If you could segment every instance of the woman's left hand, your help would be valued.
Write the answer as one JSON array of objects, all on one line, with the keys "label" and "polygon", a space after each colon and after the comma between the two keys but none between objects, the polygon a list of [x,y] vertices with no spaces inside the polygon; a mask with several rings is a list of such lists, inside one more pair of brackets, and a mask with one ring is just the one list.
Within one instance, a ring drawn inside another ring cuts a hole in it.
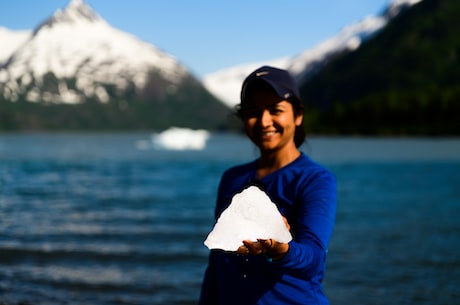
[{"label": "woman's left hand", "polygon": [[281,243],[276,241],[272,239],[259,239],[256,241],[244,240],[243,245],[238,248],[237,253],[244,255],[250,255],[248,254],[255,255],[264,254],[273,260],[281,259],[288,252],[289,248],[289,243]]}]

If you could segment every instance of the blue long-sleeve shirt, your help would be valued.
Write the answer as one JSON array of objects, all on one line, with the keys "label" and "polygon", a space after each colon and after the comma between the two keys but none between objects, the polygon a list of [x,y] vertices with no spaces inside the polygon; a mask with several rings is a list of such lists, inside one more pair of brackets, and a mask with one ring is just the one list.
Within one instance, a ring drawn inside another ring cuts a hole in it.
[{"label": "blue long-sleeve shirt", "polygon": [[289,244],[289,251],[281,260],[269,261],[264,255],[248,256],[217,250],[211,251],[203,283],[199,305],[209,305],[298,304],[329,304],[322,288],[328,246],[334,225],[336,208],[336,180],[332,173],[312,160],[302,153],[300,157],[286,166],[264,177],[260,180],[256,180],[257,170],[257,161],[252,162],[231,168],[224,173],[219,185],[215,214],[216,220],[229,205],[233,196],[248,186],[255,183],[261,185],[272,201],[276,204],[282,215],[286,217],[290,225],[293,239]]}]

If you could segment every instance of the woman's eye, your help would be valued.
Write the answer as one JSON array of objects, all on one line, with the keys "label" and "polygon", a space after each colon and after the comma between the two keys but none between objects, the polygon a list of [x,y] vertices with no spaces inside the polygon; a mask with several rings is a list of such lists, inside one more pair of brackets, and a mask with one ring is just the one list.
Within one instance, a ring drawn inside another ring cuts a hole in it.
[{"label": "woman's eye", "polygon": [[243,113],[243,116],[248,118],[253,117],[255,117],[259,115],[260,111],[260,110],[253,108],[248,108],[244,109],[242,113]]},{"label": "woman's eye", "polygon": [[282,111],[282,109],[276,108],[272,108],[274,109],[270,109],[270,113],[275,114],[281,113]]},{"label": "woman's eye", "polygon": [[284,112],[282,108],[278,107],[268,107],[263,109],[259,108],[247,108],[243,109],[242,113],[244,118],[252,118],[261,116],[265,111],[269,111],[267,112],[272,115],[276,115],[281,113]]}]

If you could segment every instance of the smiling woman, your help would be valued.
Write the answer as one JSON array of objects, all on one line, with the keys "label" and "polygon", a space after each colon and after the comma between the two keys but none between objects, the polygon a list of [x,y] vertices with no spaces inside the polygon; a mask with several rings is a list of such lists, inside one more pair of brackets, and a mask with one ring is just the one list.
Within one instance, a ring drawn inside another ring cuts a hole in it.
[{"label": "smiling woman", "polygon": [[[288,139],[293,136],[295,146],[298,147],[304,142],[305,134],[303,123],[303,115],[304,107],[301,101],[297,87],[290,75],[282,70],[273,70],[275,75],[270,75],[270,77],[265,77],[264,71],[253,74],[244,81],[241,97],[241,103],[238,108],[238,114],[242,119],[245,124],[245,128],[249,138],[257,145],[263,143],[258,140],[269,140],[274,138],[271,136],[284,135]],[[273,69],[269,67],[263,67],[258,70]]]},{"label": "smiling woman", "polygon": [[281,214],[286,227],[291,233],[294,239],[286,241],[273,236],[256,236],[248,240],[241,240],[241,246],[235,251],[224,251],[212,248],[202,287],[200,305],[247,304],[329,304],[322,288],[327,250],[335,220],[336,198],[336,181],[331,172],[313,161],[299,150],[305,135],[303,127],[303,108],[296,83],[287,71],[269,66],[263,66],[250,74],[243,83],[238,112],[244,124],[247,136],[259,149],[260,157],[252,162],[230,168],[223,175],[220,182],[215,213],[216,220],[225,214],[234,196],[251,185],[256,185],[266,192]]}]

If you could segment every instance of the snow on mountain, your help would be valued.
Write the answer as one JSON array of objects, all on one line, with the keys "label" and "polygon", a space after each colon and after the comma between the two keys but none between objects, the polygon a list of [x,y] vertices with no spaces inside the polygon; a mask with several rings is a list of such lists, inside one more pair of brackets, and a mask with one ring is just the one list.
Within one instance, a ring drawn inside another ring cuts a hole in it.
[{"label": "snow on mountain", "polygon": [[423,0],[393,0],[389,5],[384,14],[385,15],[390,18],[394,17],[397,15],[403,10],[412,6],[422,1]]},{"label": "snow on mountain", "polygon": [[355,50],[367,39],[385,27],[390,20],[399,14],[402,10],[415,4],[423,0],[393,0],[383,14],[379,16],[368,16],[360,21],[347,26],[334,36],[325,40],[312,48],[306,50],[295,56],[288,57],[256,63],[249,63],[223,69],[207,75],[203,79],[203,83],[208,90],[230,107],[233,107],[240,102],[240,92],[242,83],[247,75],[254,70],[262,65],[270,65],[289,70],[298,80],[302,79],[321,68],[330,57],[341,52]]},{"label": "snow on mountain", "polygon": [[13,31],[3,27],[0,27],[0,66],[9,58],[16,49],[29,39],[33,32],[27,30],[19,31]]},{"label": "snow on mountain", "polygon": [[352,51],[356,49],[361,45],[362,41],[383,27],[386,23],[386,18],[370,16],[361,21],[343,28],[337,35],[322,42],[316,46],[303,52],[296,56],[281,59],[277,59],[262,63],[252,63],[218,71],[203,78],[203,83],[208,90],[227,104],[232,107],[239,103],[240,98],[239,96],[242,82],[249,73],[260,66],[266,64],[289,70],[298,80],[309,74],[318,70],[329,57],[340,52],[348,50]]},{"label": "snow on mountain", "polygon": [[[104,85],[115,85],[118,90],[124,90],[134,83],[136,89],[142,89],[146,84],[152,72],[159,74],[174,87],[187,75],[187,70],[172,56],[147,43],[140,40],[134,36],[112,27],[82,0],[72,0],[64,10],[57,10],[54,15],[37,27],[32,36],[13,53],[8,62],[0,71],[0,90],[6,99],[15,100],[21,94],[26,94],[28,100],[37,101],[75,103],[81,102],[85,97],[97,96],[101,102],[107,102],[109,97]],[[59,81],[58,92],[49,92],[39,89],[43,79],[49,72],[53,73]],[[76,78],[76,88],[69,88],[65,80]],[[34,90],[29,89],[31,82],[35,82]]]}]

